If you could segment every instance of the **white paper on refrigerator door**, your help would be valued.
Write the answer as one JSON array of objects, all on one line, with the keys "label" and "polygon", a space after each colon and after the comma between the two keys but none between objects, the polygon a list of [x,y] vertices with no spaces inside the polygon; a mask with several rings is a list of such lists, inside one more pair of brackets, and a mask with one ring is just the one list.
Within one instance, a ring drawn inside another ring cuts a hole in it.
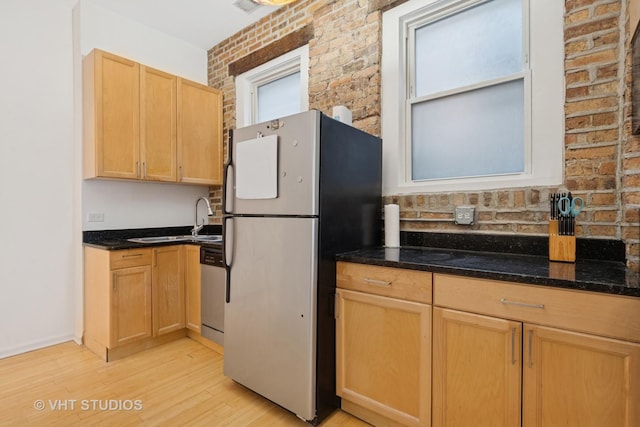
[{"label": "white paper on refrigerator door", "polygon": [[278,168],[277,160],[278,154],[278,138],[276,134],[236,143],[236,162],[235,166],[236,182],[236,197],[240,199],[270,199],[277,198]]}]

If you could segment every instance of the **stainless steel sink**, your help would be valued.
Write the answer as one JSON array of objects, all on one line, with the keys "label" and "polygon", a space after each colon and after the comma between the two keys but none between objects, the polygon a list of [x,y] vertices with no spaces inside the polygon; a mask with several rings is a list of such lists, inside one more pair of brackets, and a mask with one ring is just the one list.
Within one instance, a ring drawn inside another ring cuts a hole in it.
[{"label": "stainless steel sink", "polygon": [[192,240],[200,241],[209,242],[213,243],[222,241],[222,236],[220,235],[199,235],[195,237],[190,236]]},{"label": "stainless steel sink", "polygon": [[161,243],[179,241],[187,241],[192,239],[192,236],[182,235],[184,236],[162,236],[146,237],[126,239],[129,241],[137,243]]},{"label": "stainless steel sink", "polygon": [[222,241],[222,235],[200,235],[196,236],[188,235],[178,235],[176,236],[159,236],[149,237],[131,238],[126,240],[133,242],[149,244],[162,243],[176,242],[183,241],[196,241],[211,242],[213,243]]}]

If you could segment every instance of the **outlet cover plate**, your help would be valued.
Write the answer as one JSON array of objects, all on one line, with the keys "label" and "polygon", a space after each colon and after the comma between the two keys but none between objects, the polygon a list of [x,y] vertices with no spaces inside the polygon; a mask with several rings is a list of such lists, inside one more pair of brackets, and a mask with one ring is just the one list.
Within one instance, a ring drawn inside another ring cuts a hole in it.
[{"label": "outlet cover plate", "polygon": [[455,207],[455,223],[461,225],[470,225],[474,223],[475,217],[475,207]]},{"label": "outlet cover plate", "polygon": [[88,222],[104,222],[104,213],[89,213],[87,218]]}]

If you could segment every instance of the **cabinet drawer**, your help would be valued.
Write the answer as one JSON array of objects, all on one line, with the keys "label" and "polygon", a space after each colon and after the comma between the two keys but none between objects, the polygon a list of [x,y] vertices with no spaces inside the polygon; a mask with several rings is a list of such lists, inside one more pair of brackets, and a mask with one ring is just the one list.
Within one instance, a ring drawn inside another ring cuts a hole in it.
[{"label": "cabinet drawer", "polygon": [[110,268],[111,270],[138,266],[151,265],[152,251],[149,247],[143,249],[133,249],[112,251],[110,254]]},{"label": "cabinet drawer", "polygon": [[435,274],[433,280],[434,305],[510,319],[633,341],[640,342],[640,299],[636,298],[539,286],[439,274]]},{"label": "cabinet drawer", "polygon": [[368,293],[424,303],[431,303],[432,281],[432,273],[398,268],[383,267],[364,264],[337,262],[337,287],[354,290]]}]

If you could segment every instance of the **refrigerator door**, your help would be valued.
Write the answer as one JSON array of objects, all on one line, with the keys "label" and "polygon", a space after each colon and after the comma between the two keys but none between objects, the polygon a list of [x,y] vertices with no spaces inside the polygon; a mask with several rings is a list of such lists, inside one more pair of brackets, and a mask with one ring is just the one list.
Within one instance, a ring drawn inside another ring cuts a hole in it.
[{"label": "refrigerator door", "polygon": [[[320,112],[313,110],[275,120],[234,130],[231,165],[232,173],[229,177],[234,182],[226,188],[232,192],[233,197],[228,197],[226,209],[233,214],[284,215],[318,215],[319,131]],[[254,195],[243,194],[244,182],[255,182],[257,178],[262,185],[252,187],[252,191],[264,185],[265,189]],[[273,174],[270,150],[267,145],[271,148],[274,135],[277,139],[277,165]],[[273,184],[276,188],[275,195],[270,191]],[[259,147],[262,139],[265,144],[264,149]],[[257,155],[250,154],[252,148]]]},{"label": "refrigerator door", "polygon": [[229,300],[225,308],[225,343],[224,374],[294,413],[305,420],[312,420],[316,415],[316,358],[316,337],[317,237],[318,219],[312,218],[250,217],[233,217],[229,225],[234,231],[230,233],[232,257],[230,276]]}]

